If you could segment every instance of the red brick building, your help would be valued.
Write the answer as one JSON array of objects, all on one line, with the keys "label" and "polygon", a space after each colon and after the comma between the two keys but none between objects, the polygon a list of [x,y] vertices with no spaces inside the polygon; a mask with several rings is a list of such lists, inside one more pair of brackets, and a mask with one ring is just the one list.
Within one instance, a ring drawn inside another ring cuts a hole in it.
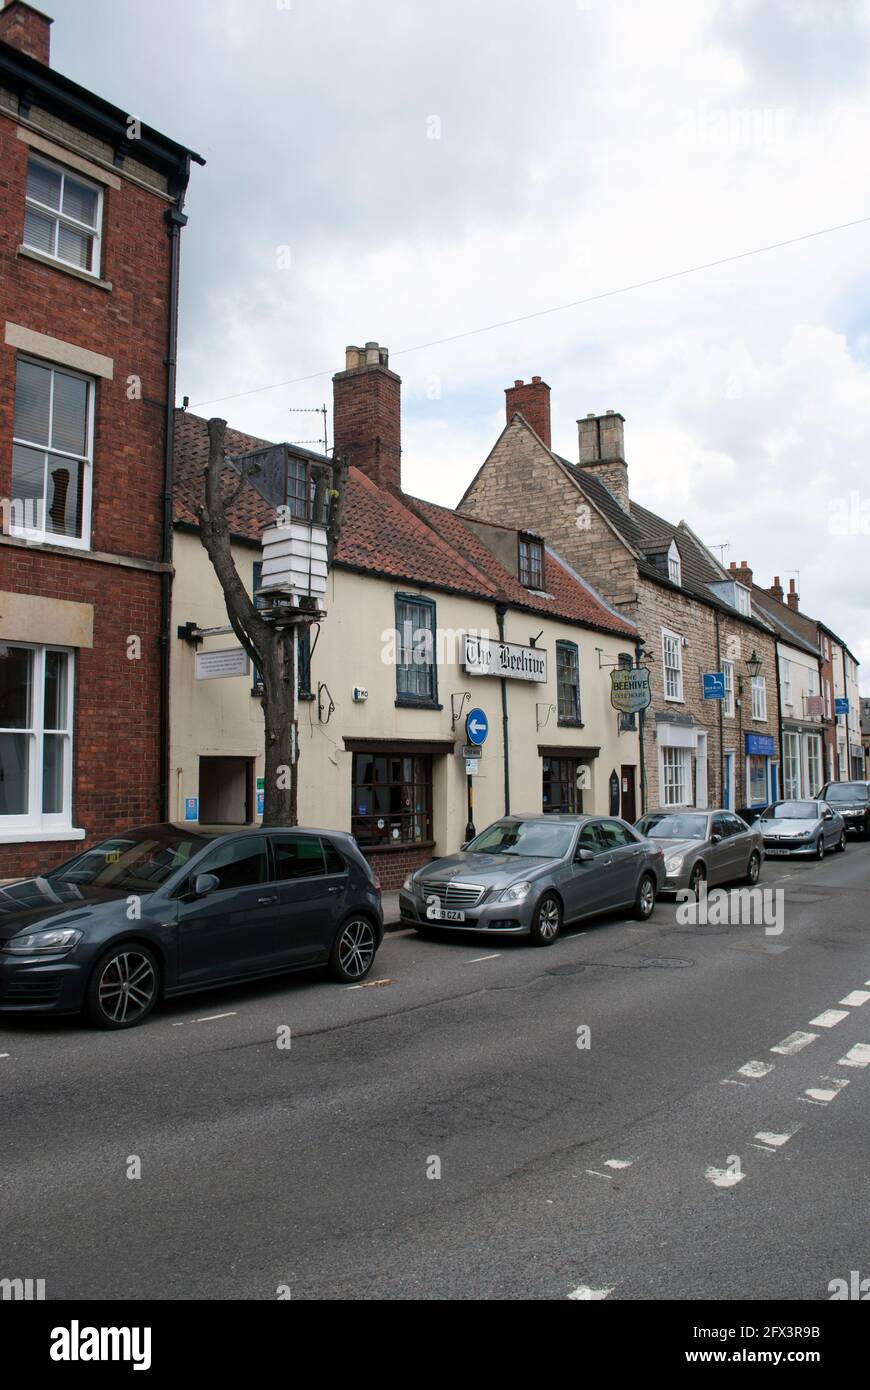
[{"label": "red brick building", "polygon": [[52,865],[122,825],[162,819],[166,794],[166,706],[171,538],[172,424],[180,235],[191,162],[202,158],[50,69],[50,18],[19,0],[0,8],[0,881]]}]

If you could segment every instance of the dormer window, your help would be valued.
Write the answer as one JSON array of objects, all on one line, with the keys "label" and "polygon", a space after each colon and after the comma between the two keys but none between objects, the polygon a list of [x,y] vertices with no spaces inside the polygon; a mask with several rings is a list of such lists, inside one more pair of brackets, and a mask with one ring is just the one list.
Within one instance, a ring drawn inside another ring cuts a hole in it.
[{"label": "dormer window", "polygon": [[672,541],[667,554],[668,576],[669,580],[676,585],[681,585],[681,566],[680,555],[676,543]]},{"label": "dormer window", "polygon": [[750,591],[744,586],[736,583],[734,587],[735,595],[735,605],[738,611],[745,616],[751,616],[751,598]]},{"label": "dormer window", "polygon": [[535,537],[520,533],[518,541],[518,567],[520,583],[530,589],[543,590],[543,542]]}]

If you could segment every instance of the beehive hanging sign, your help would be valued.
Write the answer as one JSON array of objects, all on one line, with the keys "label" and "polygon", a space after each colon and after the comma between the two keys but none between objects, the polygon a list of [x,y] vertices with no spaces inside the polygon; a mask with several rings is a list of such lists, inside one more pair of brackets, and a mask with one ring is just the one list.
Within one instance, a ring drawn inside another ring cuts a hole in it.
[{"label": "beehive hanging sign", "polygon": [[628,714],[648,707],[651,700],[649,672],[647,668],[620,668],[611,671],[611,705],[620,712]]}]

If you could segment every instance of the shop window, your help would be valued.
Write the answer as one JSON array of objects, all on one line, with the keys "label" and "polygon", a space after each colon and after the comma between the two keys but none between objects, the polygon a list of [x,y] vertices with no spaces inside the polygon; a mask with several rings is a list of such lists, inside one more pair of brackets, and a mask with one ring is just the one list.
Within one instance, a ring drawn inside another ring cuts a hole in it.
[{"label": "shop window", "polygon": [[360,845],[369,848],[404,845],[416,845],[432,842],[432,755],[395,754],[386,750],[382,752],[356,752],[353,756],[353,783],[352,832]]},{"label": "shop window", "polygon": [[396,632],[396,687],[397,703],[431,706],[437,704],[437,677],[435,647],[436,606],[433,600],[419,596],[397,595],[395,610]]},{"label": "shop window", "polygon": [[691,776],[690,749],[675,747],[663,747],[661,751],[662,769],[662,804],[666,806],[677,805],[689,805],[691,801]]},{"label": "shop window", "polygon": [[68,651],[25,644],[0,643],[0,831],[55,830],[71,826],[73,691],[73,653]]},{"label": "shop window", "polygon": [[580,766],[575,758],[543,757],[543,787],[542,804],[544,813],[580,814],[583,810],[583,795],[577,784],[580,770]]}]

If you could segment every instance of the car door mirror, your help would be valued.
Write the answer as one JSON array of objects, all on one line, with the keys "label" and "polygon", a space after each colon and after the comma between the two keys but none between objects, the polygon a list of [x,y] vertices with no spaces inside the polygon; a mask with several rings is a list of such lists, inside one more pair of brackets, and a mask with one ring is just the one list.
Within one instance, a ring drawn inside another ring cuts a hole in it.
[{"label": "car door mirror", "polygon": [[460,846],[460,850],[463,851],[467,850],[470,841],[464,841]]},{"label": "car door mirror", "polygon": [[711,839],[711,843],[715,845],[722,841],[723,837],[721,833],[717,831],[712,834]]},{"label": "car door mirror", "polygon": [[196,876],[194,884],[194,892],[196,897],[204,897],[220,888],[220,880],[216,875],[208,873],[203,873]]},{"label": "car door mirror", "polygon": [[593,862],[595,857],[594,853],[589,849],[585,847],[581,847],[576,851],[575,858],[575,862],[583,864]]}]

